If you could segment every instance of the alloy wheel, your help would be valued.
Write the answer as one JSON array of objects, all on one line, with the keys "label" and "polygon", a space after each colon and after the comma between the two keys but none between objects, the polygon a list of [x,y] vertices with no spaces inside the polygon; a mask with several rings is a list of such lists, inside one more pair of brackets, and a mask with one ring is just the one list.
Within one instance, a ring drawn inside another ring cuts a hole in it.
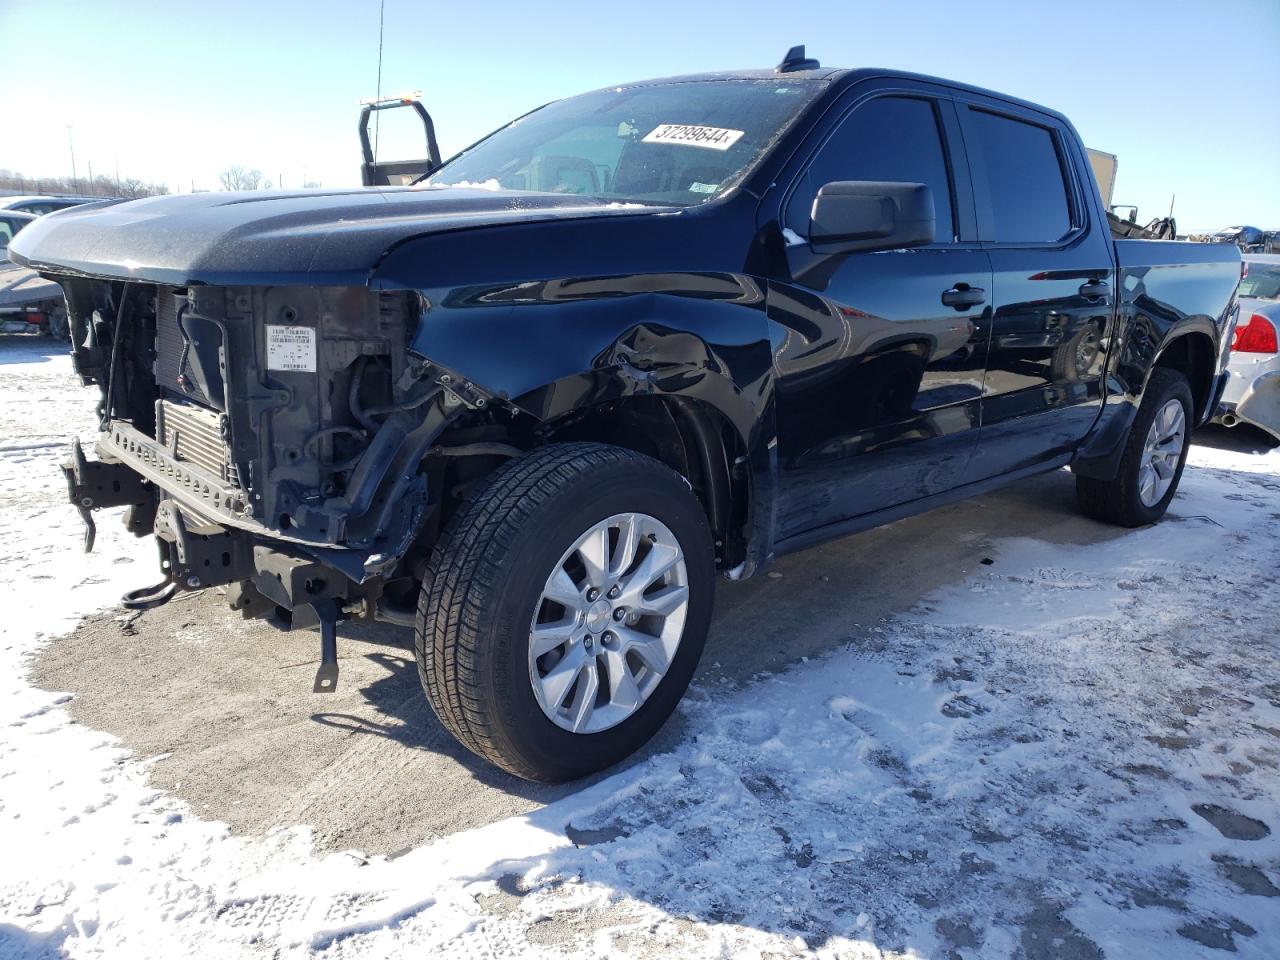
[{"label": "alloy wheel", "polygon": [[685,556],[674,534],[663,522],[643,513],[622,513],[600,521],[579,536],[548,575],[531,622],[528,658],[530,680],[537,700],[545,715],[560,727],[574,733],[588,734],[610,729],[635,713],[661,682],[678,650],[688,610],[689,588]]},{"label": "alloy wheel", "polygon": [[1186,441],[1186,422],[1182,403],[1177,398],[1169,400],[1160,408],[1149,429],[1139,469],[1139,496],[1144,506],[1151,507],[1160,502],[1167,493],[1174,480]]}]

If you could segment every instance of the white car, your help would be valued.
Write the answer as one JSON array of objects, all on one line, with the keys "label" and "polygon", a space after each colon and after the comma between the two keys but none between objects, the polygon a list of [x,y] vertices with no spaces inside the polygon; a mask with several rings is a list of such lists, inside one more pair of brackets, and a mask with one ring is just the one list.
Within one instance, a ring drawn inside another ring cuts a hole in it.
[{"label": "white car", "polygon": [[1243,259],[1248,270],[1239,287],[1239,313],[1228,365],[1228,380],[1214,421],[1232,428],[1242,422],[1254,425],[1280,440],[1280,255],[1250,254]]}]

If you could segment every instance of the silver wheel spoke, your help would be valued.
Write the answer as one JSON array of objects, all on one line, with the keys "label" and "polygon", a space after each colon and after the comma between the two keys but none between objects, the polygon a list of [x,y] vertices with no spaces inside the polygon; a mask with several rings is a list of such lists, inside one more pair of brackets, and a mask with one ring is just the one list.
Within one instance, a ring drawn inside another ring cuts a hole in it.
[{"label": "silver wheel spoke", "polygon": [[531,646],[532,654],[535,658],[540,657],[567,642],[572,638],[573,631],[577,624],[576,617],[551,623],[538,624],[533,628],[531,636]]},{"label": "silver wheel spoke", "polygon": [[1150,498],[1155,488],[1155,477],[1153,467],[1148,463],[1143,466],[1140,473],[1139,484],[1139,491],[1145,502]]},{"label": "silver wheel spoke", "polygon": [[594,710],[599,688],[599,681],[595,657],[589,658],[580,668],[577,675],[578,684],[569,710],[572,731],[576,733],[584,730],[587,726]]},{"label": "silver wheel spoke", "polygon": [[655,543],[635,570],[625,578],[621,585],[621,601],[632,608],[641,606],[643,593],[677,564],[683,562],[683,556],[678,548],[665,546]]},{"label": "silver wheel spoke", "polygon": [[586,570],[587,583],[597,587],[603,586],[607,574],[609,541],[607,528],[597,528],[590,532],[578,548],[577,552]]},{"label": "silver wheel spoke", "polygon": [[528,657],[531,684],[540,708],[554,724],[573,733],[592,734],[617,725],[637,711],[661,683],[679,647],[689,606],[688,572],[681,546],[670,529],[657,519],[642,513],[621,513],[594,524],[574,541],[547,577],[529,628]]},{"label": "silver wheel spoke", "polygon": [[611,703],[632,711],[642,703],[641,693],[624,654],[618,650],[610,650],[604,655],[609,684]]},{"label": "silver wheel spoke", "polygon": [[565,570],[560,566],[544,586],[543,596],[559,604],[572,613],[582,612],[584,600],[582,592]]},{"label": "silver wheel spoke", "polygon": [[660,637],[656,637],[625,627],[617,630],[623,653],[634,652],[649,669],[657,674],[665,674],[670,664],[670,657]]},{"label": "silver wheel spoke", "polygon": [[547,702],[555,708],[559,708],[569,690],[582,668],[584,657],[581,647],[570,648],[569,653],[549,672],[540,681]]},{"label": "silver wheel spoke", "polygon": [[639,541],[643,534],[638,518],[634,515],[630,515],[618,526],[618,540],[610,560],[608,576],[612,580],[618,579],[631,565],[634,561]]},{"label": "silver wheel spoke", "polygon": [[688,594],[688,588],[678,584],[672,584],[663,587],[659,590],[647,595],[642,595],[636,602],[633,609],[638,613],[662,616],[667,616],[673,613],[687,602]]}]

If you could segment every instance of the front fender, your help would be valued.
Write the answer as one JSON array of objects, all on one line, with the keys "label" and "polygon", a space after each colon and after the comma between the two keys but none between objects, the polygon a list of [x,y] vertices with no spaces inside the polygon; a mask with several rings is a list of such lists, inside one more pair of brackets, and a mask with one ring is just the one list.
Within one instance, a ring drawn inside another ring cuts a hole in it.
[{"label": "front fender", "polygon": [[423,291],[420,324],[410,346],[414,353],[453,370],[544,422],[606,401],[639,395],[688,397],[712,406],[732,424],[746,447],[753,445],[772,398],[771,357],[762,291],[753,278],[727,273],[670,274],[568,279]]}]

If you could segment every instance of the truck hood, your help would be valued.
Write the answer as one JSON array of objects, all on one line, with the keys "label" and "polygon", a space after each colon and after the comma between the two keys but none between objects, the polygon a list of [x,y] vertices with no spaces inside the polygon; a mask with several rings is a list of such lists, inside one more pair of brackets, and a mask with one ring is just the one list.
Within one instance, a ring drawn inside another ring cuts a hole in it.
[{"label": "truck hood", "polygon": [[406,187],[328,191],[204,193],[85,205],[46,215],[25,228],[10,245],[11,259],[44,273],[146,281],[178,286],[201,284],[240,285],[286,284],[363,285],[383,255],[398,242],[423,235],[467,228],[561,219],[615,216],[647,216],[677,212],[679,208],[620,203],[569,195],[473,188]]}]

